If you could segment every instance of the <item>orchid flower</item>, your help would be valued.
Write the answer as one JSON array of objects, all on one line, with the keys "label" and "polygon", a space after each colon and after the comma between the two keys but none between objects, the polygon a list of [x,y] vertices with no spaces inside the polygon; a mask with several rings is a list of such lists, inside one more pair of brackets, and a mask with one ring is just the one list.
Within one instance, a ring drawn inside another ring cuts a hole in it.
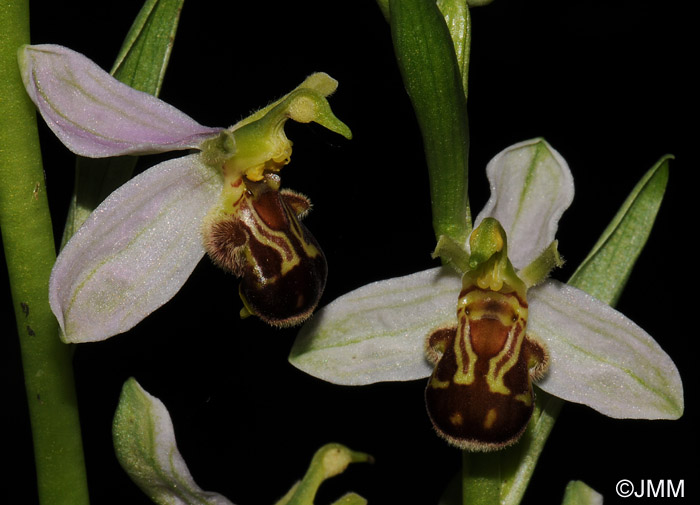
[{"label": "orchid flower", "polygon": [[327,266],[320,246],[299,220],[311,208],[307,197],[280,188],[279,170],[290,161],[291,145],[282,128],[288,118],[305,123],[313,121],[350,139],[350,129],[333,115],[326,99],[337,87],[337,82],[324,73],[313,74],[289,94],[229,128],[207,128],[161,100],[122,84],[81,54],[57,45],[23,46],[18,57],[26,90],[50,128],[69,149],[80,156],[101,157],[195,150],[190,154],[157,164],[117,189],[94,211],[61,252],[52,271],[49,288],[51,308],[59,321],[65,342],[97,341],[127,331],[177,293],[206,251],[216,264],[242,278],[239,291],[244,305],[242,316],[254,314],[270,324],[282,326],[300,323],[315,309],[325,285]]},{"label": "orchid flower", "polygon": [[[234,505],[227,498],[220,494],[203,490],[197,485],[177,447],[172,420],[166,407],[160,400],[146,392],[136,380],[132,378],[124,383],[113,423],[113,439],[117,458],[134,483],[156,503],[166,505]],[[289,490],[276,504],[313,505],[314,498],[322,482],[343,472],[350,463],[372,462],[373,458],[367,454],[351,450],[337,443],[323,445],[314,455],[306,475]],[[351,491],[338,500],[333,505],[365,505],[368,501]],[[271,454],[270,459],[277,468],[286,451],[282,451],[279,455]]]},{"label": "orchid flower", "polygon": [[366,285],[340,297],[322,309],[302,327],[290,355],[290,362],[301,370],[335,384],[360,385],[383,381],[404,381],[432,377],[426,390],[427,409],[439,434],[458,447],[474,450],[491,450],[517,441],[532,412],[531,379],[544,391],[568,401],[585,404],[612,418],[676,419],[683,413],[682,381],[673,362],[649,334],[619,312],[577,288],[547,278],[550,270],[560,264],[555,237],[560,217],[573,200],[573,180],[565,159],[543,140],[537,139],[510,146],[492,159],[486,168],[492,195],[475,221],[476,227],[466,245],[441,239],[435,252],[453,264]]}]

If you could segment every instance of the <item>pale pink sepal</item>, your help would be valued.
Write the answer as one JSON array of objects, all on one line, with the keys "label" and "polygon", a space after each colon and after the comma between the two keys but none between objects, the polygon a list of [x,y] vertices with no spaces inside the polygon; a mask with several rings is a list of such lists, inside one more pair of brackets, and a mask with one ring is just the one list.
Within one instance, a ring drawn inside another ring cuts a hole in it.
[{"label": "pale pink sepal", "polygon": [[63,143],[74,153],[88,157],[105,157],[131,154],[135,155],[186,149],[198,147],[202,141],[215,135],[222,129],[205,127],[174,107],[151,95],[134,89],[118,81],[82,54],[58,45],[37,45],[20,47],[18,56],[25,88],[48,125]]},{"label": "pale pink sepal", "polygon": [[204,254],[201,233],[202,221],[213,203],[217,201],[223,185],[220,173],[200,162],[198,153],[164,162],[137,176],[111,194],[90,216],[61,252],[53,269],[49,286],[51,307],[61,326],[65,342],[85,342],[102,340],[129,329],[166,302],[180,289]]}]

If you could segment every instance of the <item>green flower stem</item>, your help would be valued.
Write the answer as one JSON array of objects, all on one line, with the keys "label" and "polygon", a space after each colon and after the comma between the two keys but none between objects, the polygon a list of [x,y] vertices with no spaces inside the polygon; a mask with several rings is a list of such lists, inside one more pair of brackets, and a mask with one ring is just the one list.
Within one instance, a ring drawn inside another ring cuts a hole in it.
[{"label": "green flower stem", "polygon": [[423,0],[390,0],[390,19],[391,31],[398,64],[402,74],[405,87],[412,102],[422,135],[430,179],[430,186],[435,236],[447,235],[458,243],[464,243],[471,229],[471,217],[469,209],[467,191],[467,178],[469,137],[465,89],[462,82],[462,75],[455,52],[455,46],[444,17],[435,3]]},{"label": "green flower stem", "polygon": [[[664,156],[645,174],[629,195],[586,259],[571,277],[568,284],[581,289],[612,306],[616,304],[636,261],[646,242],[658,212],[668,180],[669,162],[672,156]],[[541,452],[552,429],[564,401],[538,390],[536,404],[532,419],[521,441],[505,450],[488,453],[463,453],[462,486],[463,504],[474,504],[513,505],[520,503]]]},{"label": "green flower stem", "polygon": [[18,331],[33,438],[39,497],[41,505],[80,505],[89,503],[76,396],[72,368],[72,348],[58,340],[58,326],[48,304],[48,281],[55,258],[55,246],[45,188],[34,106],[26,95],[19,73],[16,53],[19,46],[29,42],[29,13],[28,0],[0,0],[0,24],[3,28],[0,34],[0,81],[0,222]]}]

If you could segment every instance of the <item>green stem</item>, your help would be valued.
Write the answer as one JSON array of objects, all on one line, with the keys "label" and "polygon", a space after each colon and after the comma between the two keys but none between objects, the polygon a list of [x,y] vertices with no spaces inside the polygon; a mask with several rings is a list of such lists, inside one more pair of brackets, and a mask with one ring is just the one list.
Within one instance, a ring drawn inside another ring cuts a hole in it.
[{"label": "green stem", "polygon": [[71,347],[62,343],[58,337],[58,326],[48,304],[48,281],[55,258],[55,246],[45,187],[36,123],[35,108],[26,95],[19,73],[16,52],[19,46],[29,42],[29,13],[28,0],[0,0],[0,76],[0,222],[18,331],[33,438],[39,497],[41,505],[80,505],[89,503],[76,396],[73,376]]},{"label": "green stem", "polygon": [[503,450],[483,453],[463,451],[462,482],[462,503],[472,505],[514,505],[520,503],[539,458],[561,409],[563,401],[538,389],[535,411],[526,431],[518,443]]}]

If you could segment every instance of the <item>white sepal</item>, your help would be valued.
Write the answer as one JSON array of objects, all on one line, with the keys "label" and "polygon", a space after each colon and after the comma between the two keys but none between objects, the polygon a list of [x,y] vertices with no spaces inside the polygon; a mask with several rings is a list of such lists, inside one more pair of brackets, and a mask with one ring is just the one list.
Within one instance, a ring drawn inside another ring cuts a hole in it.
[{"label": "white sepal", "polygon": [[475,220],[475,229],[486,216],[496,218],[503,227],[508,238],[508,254],[511,261],[517,269],[525,267],[538,257],[554,240],[560,217],[572,202],[574,194],[573,179],[567,163],[561,155],[542,139],[534,139],[510,146],[494,157],[487,166],[487,174],[491,189],[491,195],[485,206]]},{"label": "white sepal", "polygon": [[550,280],[528,291],[529,309],[528,332],[547,343],[551,358],[548,372],[538,386],[547,392],[568,401],[585,404],[610,417],[616,418],[675,419],[681,416],[683,411],[683,389],[679,373],[674,363],[649,334],[619,312],[582,291],[554,280]]},{"label": "white sepal", "polygon": [[314,317],[302,327],[290,354],[290,363],[313,376],[337,384],[358,385],[384,381],[406,381],[430,376],[433,367],[425,360],[424,349],[426,337],[434,328],[456,324],[456,305],[461,285],[460,277],[447,267],[438,267],[410,275],[369,284],[340,297],[316,313]]}]

